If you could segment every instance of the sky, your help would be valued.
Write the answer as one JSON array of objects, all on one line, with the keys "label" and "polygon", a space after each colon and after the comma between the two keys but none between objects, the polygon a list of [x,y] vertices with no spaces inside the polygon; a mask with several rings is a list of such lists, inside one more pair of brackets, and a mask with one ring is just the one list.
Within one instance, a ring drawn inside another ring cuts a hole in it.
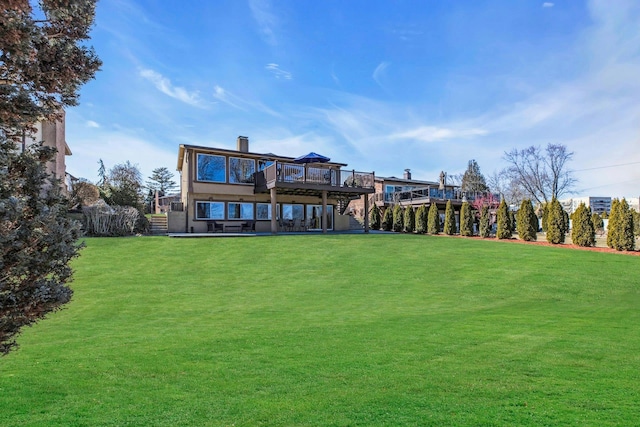
[{"label": "sky", "polygon": [[107,168],[128,161],[138,166],[145,179],[159,166],[176,171],[179,143],[233,149],[238,135],[249,136],[249,151],[295,157],[314,151],[359,171],[373,171],[378,176],[402,176],[404,169],[410,169],[414,179],[437,181],[440,171],[455,174],[463,173],[470,159],[475,159],[485,177],[508,166],[503,159],[505,151],[561,143],[574,153],[569,166],[578,182],[572,196],[604,196],[636,198],[640,195],[640,3],[636,0],[519,0],[393,0],[213,0],[209,1],[155,0],[99,0],[90,43],[104,63],[100,72],[81,91],[80,106],[67,109],[66,138],[73,155],[67,158],[67,169],[72,175],[96,182],[99,158]]}]

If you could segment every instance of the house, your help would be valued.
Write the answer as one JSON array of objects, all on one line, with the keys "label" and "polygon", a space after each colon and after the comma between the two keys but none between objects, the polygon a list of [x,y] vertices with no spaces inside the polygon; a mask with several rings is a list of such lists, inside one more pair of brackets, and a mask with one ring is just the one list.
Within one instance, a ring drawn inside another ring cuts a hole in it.
[{"label": "house", "polygon": [[249,138],[239,136],[236,150],[189,145],[179,145],[177,169],[180,174],[180,203],[173,203],[168,218],[169,232],[241,231],[247,228],[257,232],[300,231],[306,230],[331,231],[348,230],[350,218],[344,214],[351,201],[374,192],[374,173],[344,170],[346,164],[328,161],[324,162],[301,163],[292,157],[282,156],[270,153],[255,153],[249,151]]},{"label": "house", "polygon": [[44,146],[56,148],[57,152],[53,159],[47,165],[47,171],[62,183],[62,188],[65,193],[70,193],[71,189],[72,176],[66,173],[66,168],[65,157],[72,154],[65,137],[65,114],[63,110],[60,120],[54,122],[44,121],[36,123],[36,133],[31,136],[23,135],[20,150],[25,151],[29,146],[42,141]]}]

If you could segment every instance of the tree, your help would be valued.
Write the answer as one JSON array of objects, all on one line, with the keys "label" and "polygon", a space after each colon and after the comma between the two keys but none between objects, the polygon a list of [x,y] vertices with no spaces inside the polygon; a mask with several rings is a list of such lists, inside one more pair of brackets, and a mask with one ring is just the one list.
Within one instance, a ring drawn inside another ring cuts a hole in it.
[{"label": "tree", "polygon": [[517,223],[515,214],[513,210],[509,209],[508,211],[509,221],[509,228],[512,234],[516,231],[516,227]]},{"label": "tree", "polygon": [[640,236],[640,212],[634,211],[632,210],[633,221],[634,229],[634,235],[636,236]]},{"label": "tree", "polygon": [[609,247],[621,251],[626,250],[630,251],[635,249],[635,242],[633,220],[633,215],[624,197],[623,200],[613,199],[612,204],[608,227],[607,244]]},{"label": "tree", "polygon": [[123,163],[117,164],[110,169],[107,175],[106,186],[104,189],[103,197],[108,205],[129,206],[141,208],[143,193],[142,176],[137,166],[132,164],[128,161]]},{"label": "tree", "polygon": [[467,202],[463,202],[460,212],[460,234],[463,236],[473,236],[473,231],[474,217],[471,208],[470,204]]},{"label": "tree", "polygon": [[461,184],[461,191],[466,192],[477,193],[481,193],[489,191],[485,178],[480,171],[480,168],[475,160],[471,159],[468,163],[468,166],[462,177]]},{"label": "tree", "polygon": [[373,206],[370,212],[370,228],[373,230],[379,230],[381,225],[380,211],[377,205],[373,203]]},{"label": "tree", "polygon": [[91,0],[70,2],[54,0],[40,0],[40,9],[34,10],[34,3],[26,0],[9,0],[2,3],[0,23],[0,123],[7,137],[21,137],[24,132],[28,133],[39,120],[55,120],[61,113],[61,107],[78,105],[80,87],[93,78],[101,63],[91,47],[85,45],[94,20],[96,2]]},{"label": "tree", "polygon": [[146,187],[154,192],[157,191],[159,192],[161,196],[166,195],[177,187],[177,183],[173,180],[174,174],[165,167],[160,167],[153,170],[152,174],[149,178],[146,183]]},{"label": "tree", "polygon": [[490,222],[489,207],[485,205],[482,207],[479,228],[479,233],[480,237],[486,238],[490,236],[491,231]]},{"label": "tree", "polygon": [[558,200],[554,198],[547,207],[548,211],[546,238],[549,243],[556,244],[564,243],[565,239],[565,220],[562,207]]},{"label": "tree", "polygon": [[516,225],[516,229],[519,239],[526,241],[533,241],[537,240],[538,219],[535,213],[530,199],[525,199],[521,204],[517,214]]},{"label": "tree", "polygon": [[399,204],[395,205],[395,206],[393,210],[393,231],[398,232],[402,232],[404,227],[404,214],[403,209]]},{"label": "tree", "polygon": [[393,227],[393,210],[391,207],[387,207],[385,210],[382,223],[382,229],[385,231],[391,231]]},{"label": "tree", "polygon": [[35,138],[35,127],[38,121],[54,121],[60,118],[64,107],[77,105],[80,87],[92,78],[101,64],[91,48],[84,46],[94,19],[95,1],[69,2],[42,0],[38,9],[34,10],[36,2],[24,0],[8,0],[3,3],[0,20],[0,174],[0,254],[0,354],[6,354],[16,347],[16,339],[23,327],[31,325],[57,310],[70,300],[73,291],[67,286],[73,277],[69,263],[78,253],[80,246],[77,242],[80,232],[79,223],[66,218],[67,202],[60,192],[60,183],[46,172],[46,163],[53,159],[55,151],[36,143],[25,150],[19,150],[17,143],[24,137]]},{"label": "tree", "polygon": [[427,232],[428,226],[428,215],[426,205],[421,205],[416,212],[416,232],[421,234]]},{"label": "tree", "polygon": [[592,213],[592,221],[594,228],[596,232],[603,232],[604,230],[604,222],[602,216],[596,213]]},{"label": "tree", "polygon": [[456,233],[456,226],[455,213],[452,205],[450,200],[448,200],[446,205],[445,212],[445,217],[443,229],[443,232],[448,235],[452,235]]},{"label": "tree", "polygon": [[496,237],[499,239],[508,239],[512,237],[511,227],[509,217],[509,209],[504,199],[503,199],[500,204],[498,208],[497,215],[497,228]]},{"label": "tree", "polygon": [[572,220],[573,224],[571,236],[573,243],[579,246],[588,247],[595,245],[595,229],[592,220],[591,208],[586,207],[585,203],[581,203],[573,214]]},{"label": "tree", "polygon": [[568,152],[566,146],[555,144],[548,144],[544,151],[539,147],[534,146],[521,150],[514,149],[504,154],[504,158],[509,164],[506,173],[510,181],[520,188],[522,192],[539,204],[547,203],[571,190],[576,182],[568,168],[568,163],[573,157],[574,152]]},{"label": "tree", "polygon": [[437,234],[441,231],[440,228],[440,219],[438,209],[435,203],[431,203],[428,213],[428,230],[427,230],[429,234]]},{"label": "tree", "polygon": [[404,211],[404,231],[408,233],[413,233],[413,232],[415,228],[415,213],[412,207],[408,206]]}]

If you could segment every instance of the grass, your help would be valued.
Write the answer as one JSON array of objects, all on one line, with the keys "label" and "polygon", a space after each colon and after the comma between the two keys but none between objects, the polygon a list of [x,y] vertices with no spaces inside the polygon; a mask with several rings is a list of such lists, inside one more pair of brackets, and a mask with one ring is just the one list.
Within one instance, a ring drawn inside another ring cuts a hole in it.
[{"label": "grass", "polygon": [[74,300],[64,309],[23,333],[18,351],[0,359],[0,426],[96,426],[417,425],[518,425],[613,426],[637,424],[640,393],[640,261],[638,257],[476,240],[404,235],[319,235],[246,238],[172,239],[162,237],[90,239],[75,265]]}]

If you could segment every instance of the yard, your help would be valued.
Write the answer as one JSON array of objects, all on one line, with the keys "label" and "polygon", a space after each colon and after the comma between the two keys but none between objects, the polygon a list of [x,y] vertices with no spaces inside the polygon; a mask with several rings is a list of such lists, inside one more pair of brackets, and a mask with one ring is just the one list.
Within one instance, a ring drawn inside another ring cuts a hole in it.
[{"label": "yard", "polygon": [[19,340],[20,349],[0,359],[0,426],[96,426],[417,425],[516,425],[615,426],[639,423],[640,380],[640,259],[634,256],[458,238],[391,234],[387,235],[331,235],[185,239],[159,237],[90,239],[75,264],[74,300],[64,309],[24,333]]}]

